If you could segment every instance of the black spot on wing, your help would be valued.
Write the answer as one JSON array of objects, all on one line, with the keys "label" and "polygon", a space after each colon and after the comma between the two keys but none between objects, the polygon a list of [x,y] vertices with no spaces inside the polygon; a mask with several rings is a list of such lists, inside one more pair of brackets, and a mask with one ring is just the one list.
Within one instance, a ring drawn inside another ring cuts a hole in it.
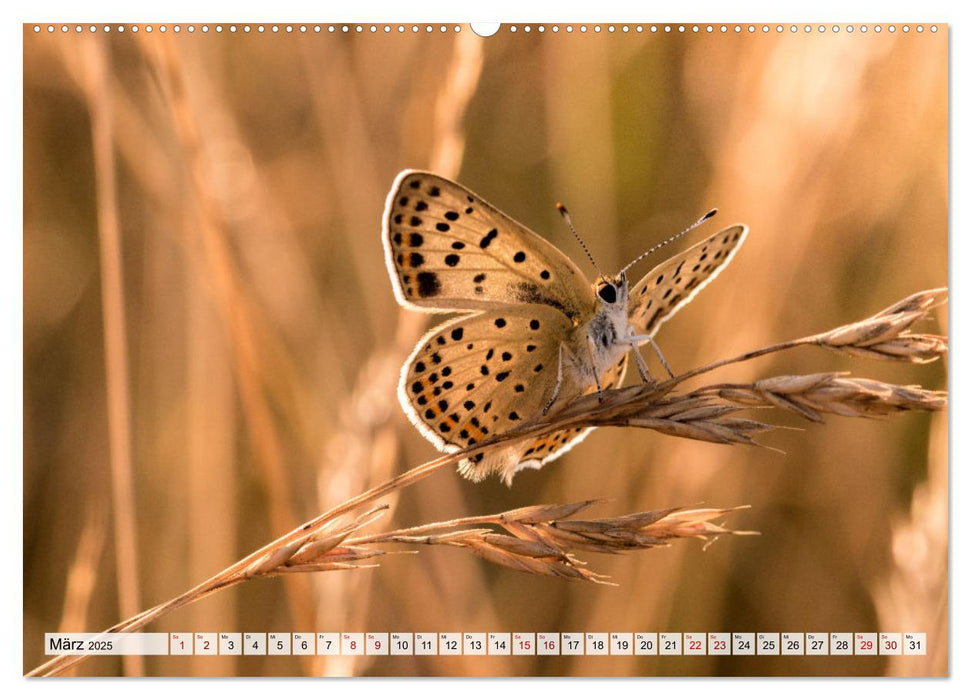
[{"label": "black spot on wing", "polygon": [[480,243],[480,247],[483,249],[487,248],[496,237],[497,237],[498,233],[497,229],[493,228],[481,239]]},{"label": "black spot on wing", "polygon": [[441,283],[436,273],[432,272],[422,272],[417,275],[418,289],[418,295],[423,298],[437,296],[441,290]]},{"label": "black spot on wing", "polygon": [[556,298],[548,294],[537,285],[532,283],[524,282],[518,282],[509,286],[509,290],[514,297],[519,301],[523,303],[529,303],[542,304],[556,309],[565,315],[572,321],[576,315],[575,312],[567,308]]},{"label": "black spot on wing", "polygon": [[663,310],[662,308],[657,308],[651,317],[648,321],[645,326],[649,330],[654,327],[655,322],[661,314]]}]

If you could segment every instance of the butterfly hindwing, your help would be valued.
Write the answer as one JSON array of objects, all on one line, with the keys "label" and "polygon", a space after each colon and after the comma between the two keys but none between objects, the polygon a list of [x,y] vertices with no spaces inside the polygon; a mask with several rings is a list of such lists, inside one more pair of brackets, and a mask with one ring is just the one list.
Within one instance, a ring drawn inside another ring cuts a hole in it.
[{"label": "butterfly hindwing", "polygon": [[[464,474],[474,479],[480,479],[494,472],[499,473],[506,484],[510,485],[515,474],[520,470],[529,468],[538,469],[547,463],[556,459],[584,440],[595,427],[582,427],[567,430],[557,431],[529,441],[513,444],[501,452],[489,455],[479,464],[460,465]],[[628,358],[626,354],[613,366],[606,371],[601,379],[603,390],[619,387],[622,383],[626,368]],[[592,394],[597,391],[596,385],[592,382],[580,395]]]},{"label": "butterfly hindwing", "polygon": [[743,225],[734,225],[711,236],[685,251],[660,264],[644,277],[631,291],[629,303],[630,322],[639,334],[653,335],[664,321],[671,317],[724,269],[746,237],[748,229]]},{"label": "butterfly hindwing", "polygon": [[578,267],[553,245],[464,187],[440,176],[421,171],[405,170],[397,177],[387,198],[383,234],[387,265],[399,303],[424,310],[477,310],[512,304],[543,304],[556,309],[570,319],[589,312],[595,303],[591,287]]},{"label": "butterfly hindwing", "polygon": [[398,395],[408,416],[424,435],[442,451],[453,451],[474,445],[492,435],[505,432],[540,414],[553,392],[559,359],[559,344],[572,324],[562,314],[547,306],[532,304],[503,308],[452,320],[426,334],[403,367]]}]

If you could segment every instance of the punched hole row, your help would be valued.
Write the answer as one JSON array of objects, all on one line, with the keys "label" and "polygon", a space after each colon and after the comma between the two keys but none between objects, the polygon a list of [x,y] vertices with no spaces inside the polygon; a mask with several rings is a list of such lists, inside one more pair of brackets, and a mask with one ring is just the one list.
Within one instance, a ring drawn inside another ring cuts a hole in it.
[{"label": "punched hole row", "polygon": [[[481,36],[489,36],[502,31],[509,33],[599,33],[667,33],[721,34],[818,33],[887,33],[938,32],[937,25],[852,25],[781,25],[626,25],[513,25],[479,28],[473,24],[472,31]],[[279,25],[98,25],[36,24],[32,26],[33,33],[112,33],[165,32],[182,33],[305,34],[309,33],[350,34],[458,33],[462,31],[461,25],[395,25],[383,24]]]}]

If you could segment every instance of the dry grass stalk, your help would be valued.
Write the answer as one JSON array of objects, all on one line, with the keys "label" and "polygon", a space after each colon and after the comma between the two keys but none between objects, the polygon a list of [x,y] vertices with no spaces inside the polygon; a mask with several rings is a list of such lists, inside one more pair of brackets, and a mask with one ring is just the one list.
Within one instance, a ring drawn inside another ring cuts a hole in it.
[{"label": "dry grass stalk", "polygon": [[63,632],[73,632],[87,629],[88,610],[98,578],[98,563],[103,552],[103,547],[107,532],[108,520],[105,507],[101,505],[90,508],[79,538],[75,555],[67,571],[63,611],[57,630]]},{"label": "dry grass stalk", "polygon": [[[123,614],[131,614],[140,607],[135,496],[132,459],[131,400],[129,389],[129,366],[121,238],[113,136],[113,101],[109,86],[109,54],[104,40],[93,37],[82,45],[82,57],[86,71],[85,92],[91,117],[92,143],[97,204],[98,234],[101,270],[108,419],[109,455],[111,475],[119,608]],[[125,675],[138,676],[143,675],[144,665],[141,657],[123,657]]]},{"label": "dry grass stalk", "polygon": [[[187,209],[193,218],[189,242],[203,265],[203,277],[211,281],[215,303],[231,340],[235,385],[238,389],[245,425],[265,481],[269,504],[270,523],[281,529],[295,520],[288,476],[284,463],[282,439],[266,397],[268,382],[260,347],[257,317],[247,289],[242,280],[227,233],[230,228],[210,173],[214,170],[211,156],[204,147],[208,124],[189,93],[192,83],[181,53],[173,37],[159,36],[156,41],[143,36],[139,44],[147,64],[161,90],[176,137],[184,155],[183,163],[190,186],[191,204]],[[295,580],[288,588],[287,600],[294,620],[311,618],[314,604],[308,584]]]},{"label": "dry grass stalk", "polygon": [[[802,345],[816,345],[845,352],[869,349],[878,358],[928,363],[946,353],[946,339],[912,335],[908,329],[944,300],[945,290],[930,290],[914,294],[873,317],[818,335],[773,345],[696,369],[657,385],[645,385],[605,392],[602,402],[594,395],[583,397],[546,419],[534,421],[467,449],[438,457],[338,505],[255,552],[178,597],[116,625],[107,632],[134,631],[167,613],[254,577],[280,574],[289,562],[297,572],[357,568],[359,562],[384,554],[361,546],[380,541],[375,536],[351,539],[347,536],[366,526],[376,516],[373,510],[340,527],[339,519],[467,457],[508,442],[529,439],[573,426],[635,426],[687,438],[727,444],[754,444],[753,435],[773,428],[769,424],[735,417],[734,413],[749,408],[778,408],[817,422],[823,413],[870,418],[905,411],[939,411],[946,407],[947,393],[830,373],[776,377],[749,384],[714,384],[682,395],[672,391],[683,382],[723,366]],[[511,538],[478,528],[445,534],[440,541],[406,540],[420,543],[457,545],[493,562],[534,573],[599,580],[596,574],[585,574],[566,556],[552,554],[568,541],[574,548],[613,551],[643,548],[665,538],[726,533],[708,521],[728,511],[656,511],[600,521],[560,521],[562,514],[536,523],[542,508],[568,509],[572,506],[538,506],[495,516],[436,523],[426,528],[497,524],[509,531]],[[85,657],[58,657],[33,670],[29,675],[52,675],[72,666]],[[413,529],[384,534],[401,538],[428,537]]]}]

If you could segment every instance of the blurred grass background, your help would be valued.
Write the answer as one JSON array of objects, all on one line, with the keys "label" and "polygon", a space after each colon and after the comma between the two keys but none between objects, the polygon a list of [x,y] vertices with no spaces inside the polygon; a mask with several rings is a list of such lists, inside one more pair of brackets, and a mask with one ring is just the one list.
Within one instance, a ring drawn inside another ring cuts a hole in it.
[{"label": "blurred grass background", "polygon": [[[97,630],[180,592],[318,512],[435,455],[404,417],[393,394],[399,365],[431,318],[397,308],[379,241],[384,198],[395,174],[405,167],[430,168],[459,180],[581,261],[582,256],[552,204],[562,200],[605,271],[613,270],[717,205],[719,226],[745,221],[752,233],[730,268],[662,330],[657,339],[675,370],[860,319],[919,289],[946,285],[948,169],[947,34],[746,34],[529,33],[520,28],[480,40],[469,31],[284,35],[24,33],[24,669],[41,664],[43,632]],[[939,675],[947,673],[947,415],[907,415],[887,421],[840,420],[765,437],[779,452],[698,444],[634,430],[599,430],[561,461],[517,476],[513,489],[442,474],[401,493],[384,525],[407,525],[534,504],[605,497],[598,516],[677,505],[753,505],[728,524],[764,533],[758,538],[724,538],[705,551],[693,543],[621,557],[589,556],[619,587],[569,584],[502,570],[447,548],[383,559],[378,569],[249,583],[165,618],[152,631],[926,631],[928,657],[333,658],[268,657],[94,658],[80,667],[80,674],[217,675],[536,675]],[[724,370],[718,377],[743,381],[774,374],[836,370],[944,389],[945,366],[892,366],[804,350]]]}]

